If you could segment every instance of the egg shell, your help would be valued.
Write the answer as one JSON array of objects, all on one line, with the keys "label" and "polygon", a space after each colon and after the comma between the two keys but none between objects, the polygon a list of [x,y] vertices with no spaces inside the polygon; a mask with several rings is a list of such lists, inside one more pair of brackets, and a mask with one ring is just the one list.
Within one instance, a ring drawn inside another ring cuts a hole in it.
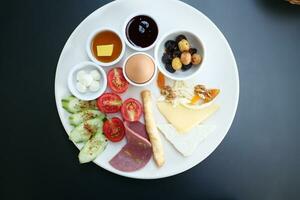
[{"label": "egg shell", "polygon": [[149,56],[142,54],[138,54],[134,55],[128,59],[125,65],[125,72],[128,78],[133,82],[140,84],[145,83],[151,79],[154,74],[155,70],[155,65],[151,58]]}]

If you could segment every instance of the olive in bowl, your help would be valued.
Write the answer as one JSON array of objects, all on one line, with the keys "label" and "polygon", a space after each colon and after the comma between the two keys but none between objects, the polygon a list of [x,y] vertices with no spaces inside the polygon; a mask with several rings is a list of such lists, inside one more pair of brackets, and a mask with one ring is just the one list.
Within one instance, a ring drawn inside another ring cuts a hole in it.
[{"label": "olive in bowl", "polygon": [[198,74],[201,68],[204,58],[204,48],[202,43],[200,39],[193,33],[189,31],[173,31],[164,35],[158,42],[154,52],[156,62],[160,71],[166,76],[171,79],[176,80],[185,80],[189,79]]}]

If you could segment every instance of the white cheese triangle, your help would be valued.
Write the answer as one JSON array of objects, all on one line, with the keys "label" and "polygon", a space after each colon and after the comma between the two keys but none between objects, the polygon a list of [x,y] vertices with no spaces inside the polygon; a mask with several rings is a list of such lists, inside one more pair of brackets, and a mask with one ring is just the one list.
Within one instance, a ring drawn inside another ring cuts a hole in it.
[{"label": "white cheese triangle", "polygon": [[208,135],[215,130],[215,126],[209,125],[198,125],[193,128],[188,132],[183,134],[182,133],[178,133],[174,127],[170,124],[158,124],[158,128],[168,141],[184,156],[189,156],[195,151],[197,147],[201,142],[205,140]]}]

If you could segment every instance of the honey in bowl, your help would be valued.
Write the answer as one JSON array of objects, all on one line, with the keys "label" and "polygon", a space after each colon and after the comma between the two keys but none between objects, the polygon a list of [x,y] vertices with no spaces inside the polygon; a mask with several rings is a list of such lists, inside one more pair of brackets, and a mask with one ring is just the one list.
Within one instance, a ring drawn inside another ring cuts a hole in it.
[{"label": "honey in bowl", "polygon": [[117,34],[115,32],[107,30],[108,31],[103,31],[96,34],[92,40],[91,46],[93,54],[94,57],[99,61],[104,63],[108,63],[112,62],[117,59],[120,55],[122,51],[122,44],[121,40]]}]

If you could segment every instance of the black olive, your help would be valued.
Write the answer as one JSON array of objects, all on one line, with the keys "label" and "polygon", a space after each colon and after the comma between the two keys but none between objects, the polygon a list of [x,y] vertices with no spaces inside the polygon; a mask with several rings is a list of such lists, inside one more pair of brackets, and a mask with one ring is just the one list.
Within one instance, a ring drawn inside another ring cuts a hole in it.
[{"label": "black olive", "polygon": [[175,51],[173,50],[177,47],[177,43],[173,40],[168,40],[165,44],[166,51],[170,52]]},{"label": "black olive", "polygon": [[179,49],[178,44],[174,47],[173,51],[178,51]]},{"label": "black olive", "polygon": [[197,49],[195,48],[190,48],[189,51],[192,56],[193,54],[197,53]]},{"label": "black olive", "polygon": [[188,70],[192,67],[192,63],[191,63],[187,65],[182,65],[182,66],[181,70],[184,71]]},{"label": "black olive", "polygon": [[171,63],[173,58],[172,55],[173,54],[168,53],[164,53],[162,57],[162,62],[166,64],[169,63]]},{"label": "black olive", "polygon": [[181,40],[186,39],[187,39],[186,36],[182,35],[178,35],[175,40],[176,40],[176,41],[178,44]]},{"label": "black olive", "polygon": [[182,56],[181,55],[181,51],[177,50],[173,51],[173,58],[178,57]]},{"label": "black olive", "polygon": [[176,71],[172,66],[172,65],[168,63],[168,64],[165,65],[166,70],[171,73],[174,73]]}]

